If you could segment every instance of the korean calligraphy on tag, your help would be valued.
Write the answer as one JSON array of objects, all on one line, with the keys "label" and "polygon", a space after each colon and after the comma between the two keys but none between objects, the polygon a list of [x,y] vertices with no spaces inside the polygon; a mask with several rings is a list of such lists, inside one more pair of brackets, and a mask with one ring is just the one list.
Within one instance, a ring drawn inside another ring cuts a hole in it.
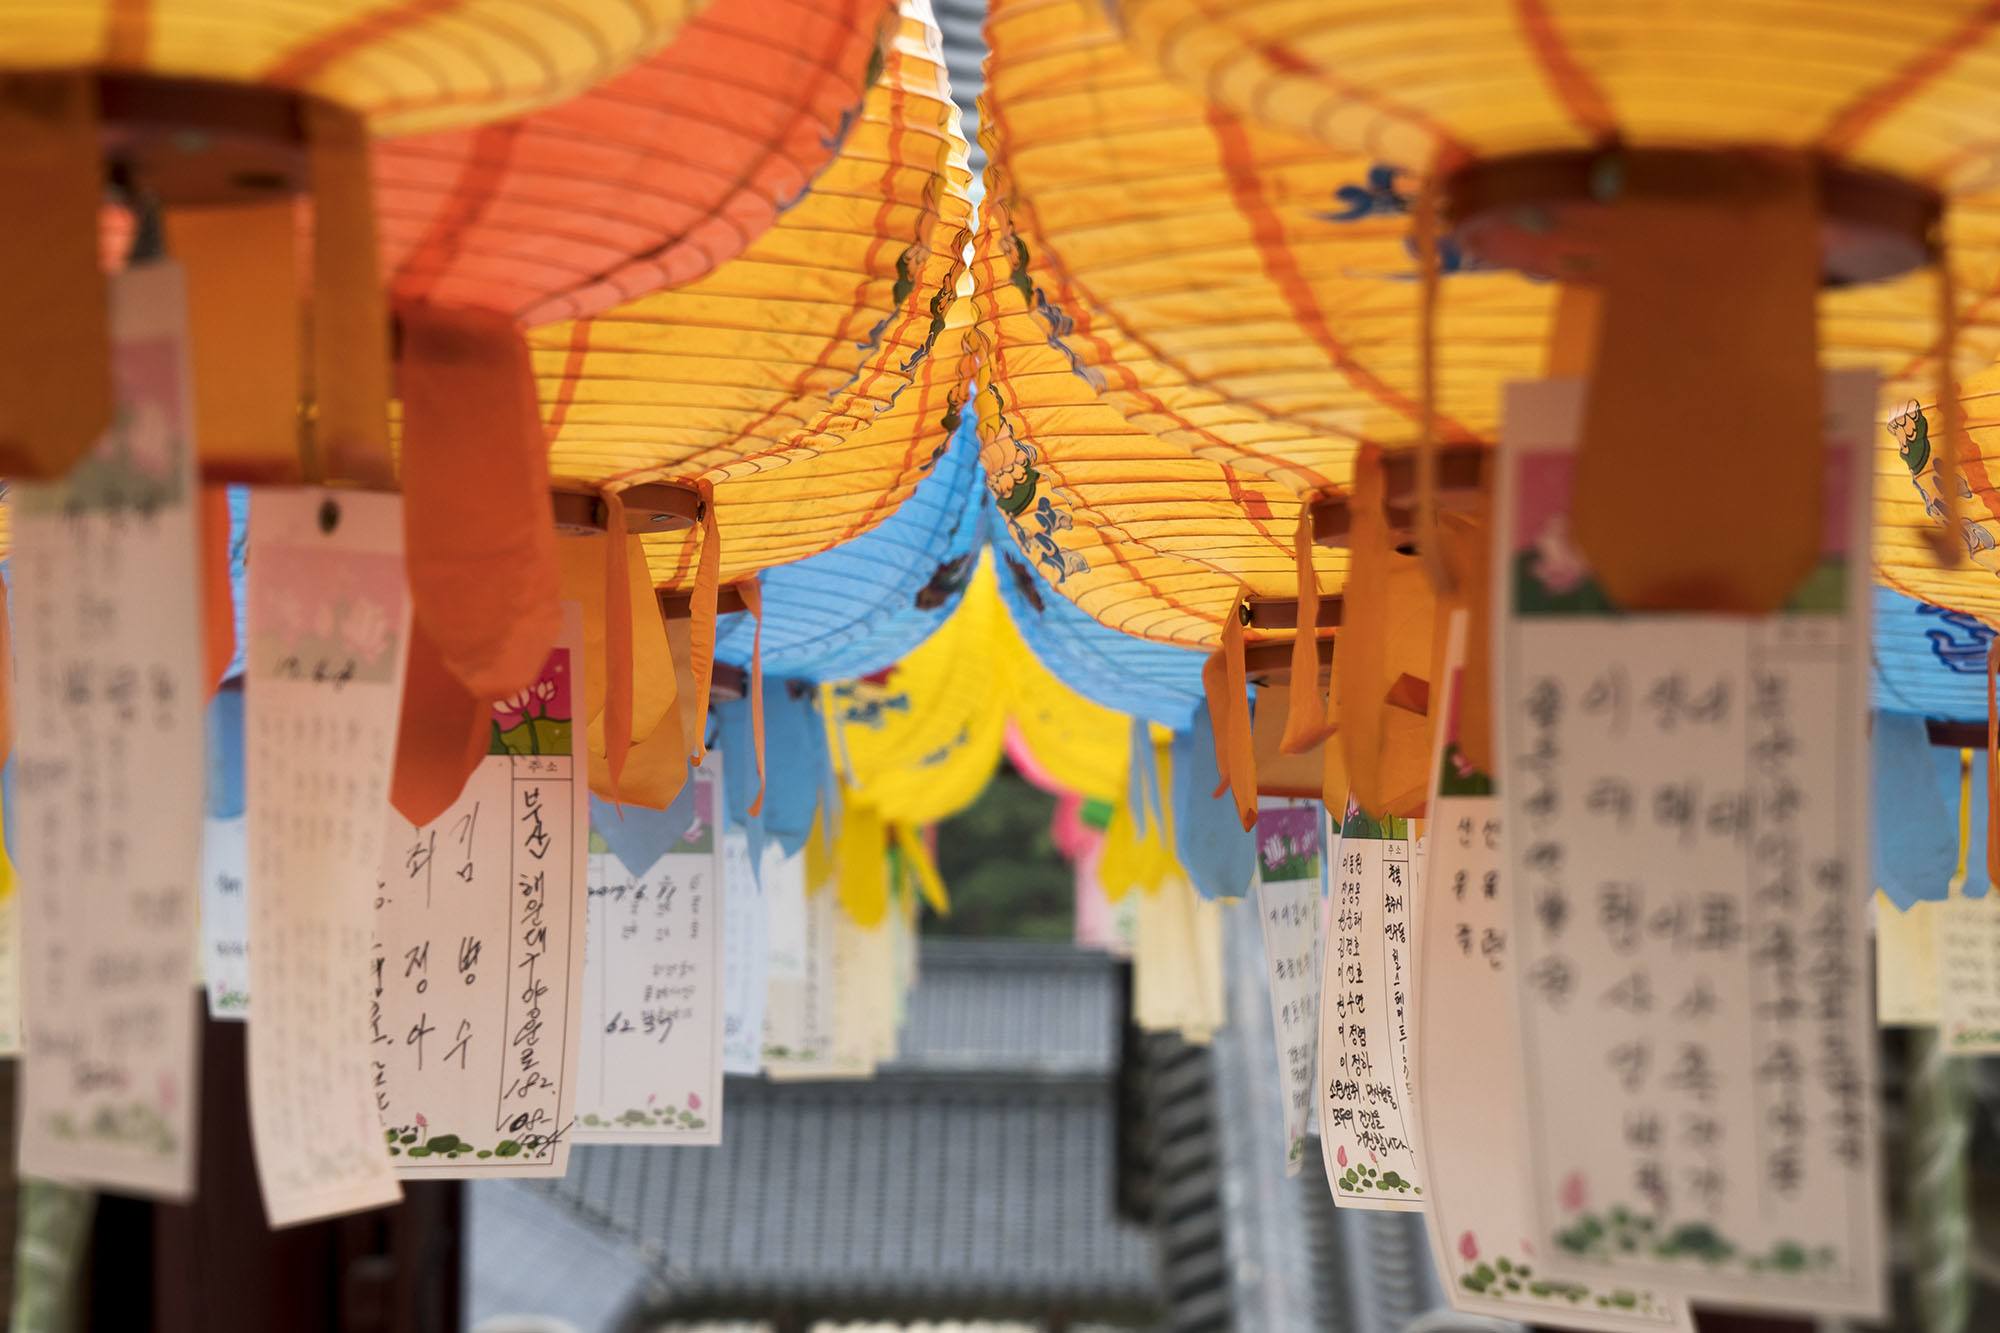
[{"label": "korean calligraphy on tag", "polygon": [[783,873],[764,881],[767,931],[766,990],[762,1055],[766,1073],[774,1078],[811,1077],[827,1064],[834,1048],[836,996],[834,966],[837,894],[831,882],[808,885],[805,857],[787,858]]},{"label": "korean calligraphy on tag", "polygon": [[767,982],[767,911],[763,887],[783,875],[803,876],[803,857],[786,857],[774,841],[763,843],[761,873],[752,867],[750,841],[745,831],[729,826],[724,835],[724,967],[724,1073],[755,1074],[762,1069],[762,1048]]},{"label": "korean calligraphy on tag", "polygon": [[1324,950],[1318,1041],[1318,1117],[1323,1151],[1336,1206],[1391,1211],[1421,1211],[1425,1195],[1415,1152],[1416,1124],[1410,1093],[1414,895],[1421,870],[1421,822],[1396,817],[1372,818],[1349,799],[1332,874],[1331,916]]},{"label": "korean calligraphy on tag", "polygon": [[1873,1314],[1883,1298],[1873,1027],[1867,996],[1868,453],[1863,449],[1874,395],[1868,376],[1829,375],[1826,511],[1821,560],[1777,615],[1631,614],[1614,609],[1567,535],[1581,385],[1567,381],[1512,386],[1507,397],[1500,466],[1495,712],[1506,768],[1504,873],[1514,889],[1513,949],[1520,999],[1534,1230],[1548,1264],[1599,1286],[1658,1286],[1741,1305]]},{"label": "korean calligraphy on tag", "polygon": [[1314,1109],[1313,1079],[1318,1027],[1318,983],[1321,973],[1320,943],[1321,891],[1325,868],[1321,840],[1326,817],[1321,801],[1276,798],[1260,803],[1255,832],[1258,860],[1256,902],[1267,964],[1274,1036],[1285,1092],[1286,1175],[1297,1175],[1307,1156],[1307,1131]]},{"label": "korean calligraphy on tag", "polygon": [[1430,1188],[1428,1229],[1440,1282],[1454,1310],[1542,1326],[1615,1333],[1637,1330],[1692,1330],[1687,1304],[1650,1288],[1559,1277],[1548,1269],[1521,1191],[1520,1150],[1526,1139],[1511,937],[1515,926],[1504,852],[1502,807],[1491,775],[1473,768],[1458,744],[1459,699],[1465,654],[1466,616],[1460,611],[1450,625],[1429,812],[1429,879],[1419,923],[1415,1062],[1420,1164]]},{"label": "korean calligraphy on tag", "polygon": [[694,816],[677,843],[648,867],[634,871],[607,850],[590,855],[581,1059],[576,1102],[578,1139],[587,1141],[716,1144],[721,1138],[723,1082],[722,958],[724,865],[719,751],[711,751],[702,767],[693,770]]},{"label": "korean calligraphy on tag", "polygon": [[372,892],[380,868],[407,644],[409,605],[403,567],[401,502],[395,495],[303,488],[253,491],[251,500],[245,705],[249,902],[249,976],[257,1010],[248,1035],[251,1125],[268,1218],[275,1227],[386,1204],[400,1197],[373,1094],[367,973],[373,935]]},{"label": "korean calligraphy on tag", "polygon": [[1946,1051],[1965,1054],[2000,1051],[2000,894],[1990,890],[1977,899],[1954,894],[1948,901],[1916,905],[1927,910],[1933,924],[1937,1020]]},{"label": "korean calligraphy on tag", "polygon": [[488,751],[449,810],[421,829],[390,812],[376,896],[375,937],[367,969],[371,1086],[388,1152],[404,1177],[558,1176],[566,1169],[579,1057],[588,825],[587,780],[573,704],[581,695],[581,617],[570,603],[563,635],[534,684],[495,705]]},{"label": "korean calligraphy on tag", "polygon": [[22,891],[24,1065],[19,1156],[22,1173],[168,1198],[185,1198],[193,1187],[197,1042],[194,977],[205,740],[196,470],[183,275],[172,263],[150,263],[114,276],[110,285],[116,417],[104,436],[61,483],[19,483],[13,488],[14,855]]}]

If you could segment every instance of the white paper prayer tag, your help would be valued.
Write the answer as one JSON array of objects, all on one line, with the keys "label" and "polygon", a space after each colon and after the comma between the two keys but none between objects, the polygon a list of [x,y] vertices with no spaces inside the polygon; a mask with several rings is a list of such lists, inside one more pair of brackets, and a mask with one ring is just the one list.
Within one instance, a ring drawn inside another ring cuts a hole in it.
[{"label": "white paper prayer tag", "polygon": [[1319,1020],[1318,1119],[1330,1184],[1336,1206],[1387,1211],[1422,1211],[1425,1191],[1416,1155],[1416,1120],[1411,1102],[1409,1044],[1414,899],[1419,873],[1423,822],[1393,817],[1371,818],[1349,799],[1332,874],[1332,921],[1325,947]]},{"label": "white paper prayer tag", "polygon": [[688,779],[695,784],[693,820],[674,847],[641,871],[626,866],[606,849],[589,855],[588,923],[575,1134],[580,1141],[711,1145],[721,1141],[723,1088],[722,938],[724,925],[720,753],[713,750]]},{"label": "white paper prayer tag", "polygon": [[247,892],[248,830],[247,817],[219,818],[211,816],[204,821],[201,903],[201,941],[204,978],[210,1018],[243,1021],[249,1013],[248,911]]},{"label": "white paper prayer tag", "polygon": [[257,1008],[248,1036],[251,1126],[267,1213],[273,1227],[384,1205],[400,1197],[373,1096],[370,1056],[368,963],[373,932],[371,887],[378,878],[401,698],[410,613],[403,565],[401,497],[388,494],[297,488],[251,492],[245,709],[251,991]]},{"label": "white paper prayer tag", "polygon": [[1520,1162],[1527,1141],[1511,941],[1516,926],[1505,863],[1501,804],[1491,776],[1472,767],[1457,743],[1467,620],[1461,611],[1450,624],[1430,799],[1428,879],[1419,920],[1415,1081],[1421,1175],[1430,1185],[1428,1229],[1438,1278],[1453,1308],[1469,1314],[1517,1320],[1530,1325],[1616,1333],[1693,1328],[1686,1303],[1656,1288],[1558,1278],[1547,1271],[1521,1185]]},{"label": "white paper prayer tag", "polygon": [[21,1173],[166,1198],[186,1198],[194,1184],[198,1039],[193,991],[205,742],[197,493],[183,279],[177,265],[153,262],[113,277],[110,291],[116,414],[112,427],[63,482],[14,486],[12,572],[16,864],[22,889],[24,1064],[20,1148]]},{"label": "white paper prayer tag", "polygon": [[1939,1026],[1946,1051],[1967,1055],[2000,1051],[2000,893],[1991,891],[1978,898],[1954,896],[1947,901],[1920,905],[1932,909]]},{"label": "white paper prayer tag", "polygon": [[[762,875],[753,872],[748,835],[740,829],[728,828],[724,837],[725,871],[723,885],[724,917],[724,1071],[730,1074],[753,1075],[761,1071],[767,980],[767,910],[762,887],[786,872],[783,863],[788,859],[773,841],[762,844]],[[803,874],[802,857],[793,857],[797,874]]]},{"label": "white paper prayer tag", "polygon": [[1515,889],[1513,935],[1525,1072],[1531,1229],[1554,1276],[1675,1289],[1692,1299],[1763,1308],[1875,1314],[1884,1298],[1873,1023],[1867,998],[1869,489],[1871,376],[1830,375],[1823,559],[1778,615],[1634,614],[1612,609],[1567,534],[1582,386],[1574,380],[1518,385],[1508,391],[1496,512],[1496,722],[1505,763],[1505,874]]},{"label": "white paper prayer tag", "polygon": [[836,905],[833,967],[835,1030],[829,1062],[819,1071],[823,1077],[861,1078],[871,1076],[879,1063],[895,1058],[900,1006],[898,947],[902,911],[893,896],[883,920],[872,927],[861,927]]},{"label": "white paper prayer tag", "polygon": [[767,980],[763,1043],[764,1071],[773,1078],[809,1077],[829,1062],[836,1029],[834,960],[837,896],[832,883],[817,884],[809,894],[804,856],[781,862],[779,874],[764,881],[767,912]]},{"label": "white paper prayer tag", "polygon": [[420,829],[390,809],[375,909],[375,941],[368,968],[368,1015],[373,1097],[396,1172],[405,1177],[561,1176],[567,1165],[579,1056],[589,815],[584,730],[573,726],[573,702],[581,696],[581,609],[566,603],[564,632],[535,683],[494,706],[489,748],[451,808]]},{"label": "white paper prayer tag", "polygon": [[1321,975],[1320,938],[1321,887],[1326,864],[1321,847],[1326,814],[1320,801],[1276,798],[1260,802],[1255,831],[1258,875],[1256,901],[1265,953],[1278,1066],[1284,1090],[1284,1127],[1287,1146],[1286,1175],[1297,1175],[1307,1157],[1307,1129],[1314,1112],[1314,1074],[1318,1026],[1318,983]]},{"label": "white paper prayer tag", "polygon": [[1936,1026],[1940,1023],[1939,948],[1939,918],[1944,915],[1944,903],[1928,900],[1915,902],[1907,909],[1900,909],[1879,889],[1874,896],[1876,966],[1875,970],[1877,1021],[1880,1026]]}]

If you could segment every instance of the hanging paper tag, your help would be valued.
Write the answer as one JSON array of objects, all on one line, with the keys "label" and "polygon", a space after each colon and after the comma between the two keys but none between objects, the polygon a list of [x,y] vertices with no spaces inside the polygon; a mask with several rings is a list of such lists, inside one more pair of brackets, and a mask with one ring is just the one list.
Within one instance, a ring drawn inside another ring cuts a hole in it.
[{"label": "hanging paper tag", "polygon": [[217,691],[208,706],[209,773],[203,838],[200,913],[201,962],[210,1018],[243,1021],[249,1013],[248,914],[248,839],[244,790],[244,694],[239,680]]},{"label": "hanging paper tag", "polygon": [[535,681],[492,706],[489,747],[451,807],[421,828],[389,809],[376,897],[367,1004],[374,1102],[397,1174],[405,1177],[560,1176],[567,1167],[579,1045],[588,828],[587,758],[577,717],[582,632],[580,608],[565,603],[563,631]]},{"label": "hanging paper tag", "polygon": [[1321,975],[1320,909],[1326,866],[1321,849],[1325,810],[1319,799],[1261,801],[1255,831],[1258,853],[1257,907],[1267,964],[1276,1054],[1284,1090],[1284,1127],[1287,1146],[1286,1176],[1297,1175],[1305,1159],[1307,1130],[1314,1108],[1313,1078],[1318,1026],[1318,982]]},{"label": "hanging paper tag", "polygon": [[1513,951],[1514,914],[1504,856],[1502,810],[1492,777],[1475,766],[1460,744],[1461,706],[1467,683],[1468,614],[1461,610],[1451,615],[1429,809],[1432,834],[1417,945],[1415,1081],[1420,1172],[1429,1190],[1431,1250],[1441,1286],[1454,1310],[1545,1327],[1608,1333],[1693,1329],[1687,1305],[1658,1288],[1555,1278],[1547,1270],[1521,1190],[1520,1157],[1526,1139]]},{"label": "hanging paper tag", "polygon": [[1568,537],[1581,392],[1575,380],[1512,386],[1507,396],[1498,499],[1499,615],[1495,656],[1499,749],[1515,778],[1504,791],[1524,1051],[1532,1238],[1558,1277],[1587,1276],[1592,1285],[1656,1285],[1744,1306],[1873,1314],[1883,1299],[1873,1028],[1867,1002],[1869,546],[1871,376],[1842,373],[1827,377],[1827,487],[1819,564],[1774,616],[1615,612]]},{"label": "hanging paper tag", "polygon": [[204,821],[201,903],[201,947],[209,1017],[221,1020],[246,1020],[249,1014],[248,907],[247,883],[248,839],[247,817],[239,816],[228,818],[211,816]]},{"label": "hanging paper tag", "polygon": [[1938,1026],[1940,1019],[1937,918],[1943,905],[1933,900],[1918,901],[1900,910],[1888,896],[1878,889],[1874,897],[1876,1010],[1879,1026]]},{"label": "hanging paper tag", "polygon": [[767,986],[762,1053],[766,1073],[773,1078],[812,1077],[831,1054],[835,1030],[833,956],[838,898],[831,882],[819,884],[808,894],[806,855],[781,861],[778,874],[763,882],[767,912]]},{"label": "hanging paper tag", "polygon": [[1933,907],[1934,951],[1938,1024],[1946,1051],[1959,1054],[2000,1052],[2000,895],[1990,891],[1980,898],[1954,896],[1947,901],[1919,905]]},{"label": "hanging paper tag", "polygon": [[635,872],[607,851],[592,851],[577,1125],[578,1140],[593,1142],[716,1144],[722,1137],[722,1106],[724,867],[719,755],[692,775],[694,815],[678,842],[650,866]]},{"label": "hanging paper tag", "polygon": [[860,925],[844,909],[835,913],[833,977],[835,1026],[831,1053],[821,1077],[862,1078],[871,1076],[879,1063],[895,1058],[900,1002],[897,955],[900,914],[893,903],[885,919],[868,926]]},{"label": "hanging paper tag", "polygon": [[122,274],[111,284],[115,423],[61,484],[18,484],[13,492],[12,611],[16,701],[14,851],[23,892],[25,1069],[21,1121],[21,1170],[27,1174],[181,1199],[193,1190],[197,1038],[192,997],[205,751],[202,617],[198,594],[198,505],[182,278],[176,266],[157,263]]},{"label": "hanging paper tag", "polygon": [[802,858],[787,858],[774,843],[764,843],[761,868],[753,868],[748,834],[732,826],[724,833],[724,960],[723,964],[724,1008],[723,1061],[724,1073],[754,1075],[761,1071],[767,979],[767,911],[763,887],[785,872],[785,861],[802,862]]},{"label": "hanging paper tag", "polygon": [[1332,879],[1331,918],[1325,949],[1319,1020],[1319,1128],[1336,1206],[1388,1211],[1421,1211],[1425,1193],[1416,1158],[1416,1127],[1411,1095],[1410,1056],[1414,902],[1424,863],[1423,821],[1393,817],[1371,818],[1350,798],[1342,827]]},{"label": "hanging paper tag", "polygon": [[402,506],[395,495],[302,488],[251,492],[245,728],[250,895],[250,989],[257,1005],[248,1050],[251,1124],[266,1210],[274,1227],[386,1204],[400,1197],[373,1099],[367,970],[372,932],[371,886],[378,875],[406,656],[409,608],[402,564]]},{"label": "hanging paper tag", "polygon": [[1198,894],[1187,880],[1176,873],[1157,889],[1127,895],[1135,899],[1134,986],[1134,1018],[1141,1030],[1176,1033],[1191,1044],[1206,1045],[1226,1021],[1226,997],[1222,975],[1221,903]]}]

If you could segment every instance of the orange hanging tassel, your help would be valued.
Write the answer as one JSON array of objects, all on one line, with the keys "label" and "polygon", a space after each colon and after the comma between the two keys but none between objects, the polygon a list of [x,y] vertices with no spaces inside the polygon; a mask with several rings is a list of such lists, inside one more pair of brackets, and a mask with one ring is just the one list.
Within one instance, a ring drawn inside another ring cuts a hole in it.
[{"label": "orange hanging tassel", "polygon": [[209,692],[212,696],[221,682],[236,651],[236,629],[234,599],[229,564],[231,529],[226,486],[203,486],[199,519],[206,672]]},{"label": "orange hanging tassel", "polygon": [[442,815],[455,801],[488,749],[492,726],[491,706],[471,695],[449,667],[421,624],[412,623],[390,797],[392,805],[411,823],[422,827]]},{"label": "orange hanging tassel", "polygon": [[751,712],[753,746],[758,780],[757,793],[749,807],[749,814],[754,816],[760,813],[765,793],[765,762],[764,683],[761,662],[761,638],[762,624],[761,587],[753,577],[738,585],[739,593],[754,619],[753,648],[748,686]]},{"label": "orange hanging tassel", "polygon": [[608,489],[602,497],[605,508],[607,537],[605,572],[605,682],[604,730],[607,767],[612,789],[617,790],[632,741],[634,699],[632,606],[629,588],[629,537],[626,530],[625,508],[620,493]]},{"label": "orange hanging tassel", "polygon": [[720,541],[711,482],[701,481],[700,486],[703,532],[696,577],[690,600],[690,668],[696,693],[694,734],[691,738],[693,763],[699,765],[706,756],[706,727],[713,667],[720,557]]},{"label": "orange hanging tassel", "polygon": [[1229,786],[1228,760],[1230,751],[1227,732],[1228,714],[1226,671],[1222,654],[1219,650],[1204,662],[1201,675],[1208,711],[1219,779],[1211,794],[1211,799],[1220,797]]},{"label": "orange hanging tassel", "polygon": [[1327,704],[1319,689],[1318,634],[1320,599],[1312,558],[1313,540],[1310,506],[1302,507],[1295,539],[1295,555],[1298,605],[1297,628],[1293,645],[1290,687],[1284,729],[1278,745],[1280,753],[1290,755],[1303,754],[1325,741],[1333,732]]},{"label": "orange hanging tassel", "polygon": [[1245,646],[1241,596],[1238,604],[1224,624],[1222,638],[1227,696],[1228,779],[1242,826],[1246,831],[1254,827],[1257,816],[1257,775],[1250,715],[1249,691],[1244,658]]},{"label": "orange hanging tassel", "polygon": [[85,72],[32,72],[15,70],[0,87],[0,232],[7,240],[0,252],[0,433],[0,474],[15,478],[53,478],[65,474],[97,441],[113,420],[108,290],[98,256],[98,221],[104,190],[95,77]]}]

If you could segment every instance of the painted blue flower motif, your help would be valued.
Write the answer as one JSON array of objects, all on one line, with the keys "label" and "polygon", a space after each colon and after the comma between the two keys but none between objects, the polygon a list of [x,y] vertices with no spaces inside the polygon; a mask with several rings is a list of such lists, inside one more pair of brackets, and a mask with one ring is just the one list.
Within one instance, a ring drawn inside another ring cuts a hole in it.
[{"label": "painted blue flower motif", "polygon": [[1340,187],[1333,193],[1342,206],[1339,211],[1327,211],[1314,214],[1318,219],[1334,222],[1351,222],[1371,217],[1404,215],[1409,212],[1409,199],[1396,189],[1395,183],[1399,168],[1378,163],[1370,169],[1364,185],[1347,184]]},{"label": "painted blue flower motif", "polygon": [[1944,627],[1927,629],[1925,635],[1937,660],[1945,669],[1959,674],[1976,675],[1985,672],[1987,654],[1995,636],[1994,630],[1970,615],[1923,603],[1917,609],[1918,616],[1934,618]]},{"label": "painted blue flower motif", "polygon": [[[1412,210],[1412,196],[1398,185],[1403,169],[1378,163],[1369,169],[1364,184],[1349,184],[1338,187],[1333,194],[1340,208],[1316,212],[1311,215],[1322,222],[1349,223],[1373,218],[1407,216]],[[1442,275],[1489,270],[1493,267],[1469,255],[1450,238],[1440,236],[1437,241],[1438,267]],[[1414,240],[1406,238],[1403,244],[1414,260],[1418,253]]]}]

